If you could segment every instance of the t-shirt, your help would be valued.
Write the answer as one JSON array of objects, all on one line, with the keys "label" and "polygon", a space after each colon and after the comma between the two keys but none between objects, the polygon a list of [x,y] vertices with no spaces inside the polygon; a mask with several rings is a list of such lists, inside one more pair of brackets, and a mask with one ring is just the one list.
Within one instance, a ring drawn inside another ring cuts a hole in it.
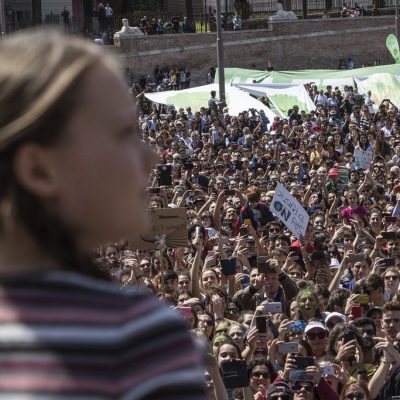
[{"label": "t-shirt", "polygon": [[51,271],[1,281],[0,344],[0,397],[7,399],[15,398],[38,399],[179,399],[205,399],[200,358],[184,322],[176,312],[169,309],[149,293],[136,290],[121,290],[114,284],[94,279],[75,273],[63,271]]}]

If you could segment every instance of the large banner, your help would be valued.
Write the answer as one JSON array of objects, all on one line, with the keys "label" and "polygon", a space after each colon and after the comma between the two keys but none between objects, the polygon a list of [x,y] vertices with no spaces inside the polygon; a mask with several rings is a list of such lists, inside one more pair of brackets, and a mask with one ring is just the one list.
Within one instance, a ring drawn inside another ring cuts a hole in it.
[{"label": "large banner", "polygon": [[[211,91],[216,91],[216,98],[219,99],[219,84],[210,84],[177,91],[169,91],[145,93],[145,97],[151,101],[159,104],[172,105],[177,109],[182,108],[191,107],[194,112],[200,110],[201,107],[208,107],[208,102],[211,97]],[[264,110],[265,114],[271,122],[274,120],[275,114],[264,104],[250,95],[250,94],[230,85],[225,85],[225,94],[226,102],[230,115],[237,115],[242,112],[251,109],[256,109],[257,111]]]},{"label": "large banner", "polygon": [[[226,84],[246,84],[255,82],[260,83],[287,84],[300,84],[312,83],[318,86],[325,86],[329,85],[342,87],[345,85],[354,85],[353,78],[365,78],[377,73],[386,73],[397,76],[400,75],[400,64],[392,64],[379,66],[360,68],[355,68],[351,70],[333,70],[325,69],[309,70],[287,71],[265,71],[237,68],[225,68],[225,80]],[[218,73],[217,71],[215,82],[218,82]]]},{"label": "large banner", "polygon": [[287,228],[299,239],[305,236],[306,231],[309,220],[309,216],[305,210],[300,204],[287,190],[282,184],[278,183],[276,188],[274,197],[273,197],[270,209],[273,214],[282,221]]},{"label": "large banner", "polygon": [[304,109],[307,113],[316,109],[315,105],[302,84],[290,85],[284,85],[266,84],[262,83],[260,84],[236,84],[235,86],[254,95],[266,95],[282,118],[286,118],[288,115],[288,111],[293,108],[294,105],[298,105],[300,111]]},{"label": "large banner", "polygon": [[400,82],[399,77],[388,74],[378,73],[380,74],[375,74],[366,79],[355,79],[358,89],[359,93],[366,95],[368,91],[371,91],[372,95],[371,97],[375,104],[374,103],[376,110],[384,99],[390,99],[392,103],[399,107],[400,107]]}]

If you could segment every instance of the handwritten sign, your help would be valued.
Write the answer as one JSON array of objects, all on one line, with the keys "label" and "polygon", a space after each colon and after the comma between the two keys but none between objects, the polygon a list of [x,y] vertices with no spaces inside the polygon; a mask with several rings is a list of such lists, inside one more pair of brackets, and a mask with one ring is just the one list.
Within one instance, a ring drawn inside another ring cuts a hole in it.
[{"label": "handwritten sign", "polygon": [[286,189],[282,184],[278,183],[276,188],[274,197],[273,197],[270,209],[273,214],[282,221],[287,228],[295,235],[298,240],[301,236],[305,236],[306,231],[309,220],[309,216],[302,206],[300,204]]},{"label": "handwritten sign", "polygon": [[372,151],[368,150],[364,151],[362,149],[356,148],[354,150],[354,155],[355,163],[356,167],[364,169],[369,169],[372,163],[373,158],[373,154]]},{"label": "handwritten sign", "polygon": [[165,208],[161,209],[151,209],[145,210],[146,216],[149,223],[149,227],[145,232],[140,232],[139,237],[129,241],[130,247],[143,250],[148,249],[157,249],[157,238],[165,234],[166,240],[166,246],[175,248],[178,247],[188,247],[188,241],[187,216],[185,208]]}]

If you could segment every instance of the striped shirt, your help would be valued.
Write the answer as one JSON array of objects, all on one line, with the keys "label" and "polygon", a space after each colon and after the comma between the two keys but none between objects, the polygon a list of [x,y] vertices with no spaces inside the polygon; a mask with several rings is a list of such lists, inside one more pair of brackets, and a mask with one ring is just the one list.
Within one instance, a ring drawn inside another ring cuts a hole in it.
[{"label": "striped shirt", "polygon": [[122,291],[111,283],[100,281],[71,272],[54,271],[0,281],[0,399],[86,399],[151,399],[170,400],[205,399],[201,358],[183,320],[179,315],[162,304],[150,294],[138,291]]}]

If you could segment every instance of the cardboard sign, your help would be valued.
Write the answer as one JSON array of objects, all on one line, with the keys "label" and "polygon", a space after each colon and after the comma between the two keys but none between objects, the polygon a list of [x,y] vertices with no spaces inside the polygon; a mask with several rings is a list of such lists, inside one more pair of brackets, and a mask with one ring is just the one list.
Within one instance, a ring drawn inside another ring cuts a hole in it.
[{"label": "cardboard sign", "polygon": [[302,206],[300,204],[286,189],[282,184],[278,183],[276,188],[274,197],[273,197],[270,209],[273,214],[282,221],[287,228],[295,235],[297,239],[305,235],[309,220],[309,216]]},{"label": "cardboard sign", "polygon": [[187,213],[185,208],[162,208],[158,209],[151,209],[145,210],[149,224],[149,229],[139,234],[140,238],[129,242],[129,246],[134,249],[148,250],[150,249],[158,249],[157,241],[157,237],[166,236],[166,246],[174,248],[183,247],[188,247]]},{"label": "cardboard sign", "polygon": [[364,169],[369,169],[372,163],[373,158],[373,154],[372,151],[366,150],[368,151],[364,151],[358,148],[354,148],[354,153],[355,163],[356,167]]}]

